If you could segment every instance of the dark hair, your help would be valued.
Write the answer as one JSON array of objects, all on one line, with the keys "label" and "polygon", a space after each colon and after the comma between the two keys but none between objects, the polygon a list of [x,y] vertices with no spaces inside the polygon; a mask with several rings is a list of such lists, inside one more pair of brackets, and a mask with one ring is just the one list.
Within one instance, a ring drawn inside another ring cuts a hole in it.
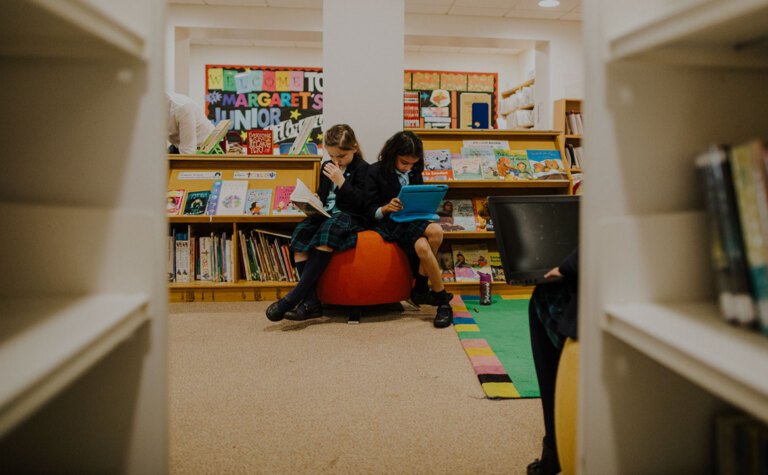
[{"label": "dark hair", "polygon": [[346,124],[336,124],[328,129],[323,136],[324,147],[330,146],[337,147],[342,150],[355,150],[355,156],[363,159],[362,151],[359,145],[354,132],[350,126]]},{"label": "dark hair", "polygon": [[424,160],[423,145],[421,140],[416,134],[411,131],[401,131],[396,133],[387,140],[380,152],[378,159],[382,164],[383,169],[387,175],[395,173],[395,163],[398,156],[406,156],[415,157],[420,160],[414,164],[412,171],[421,174],[424,168]]}]

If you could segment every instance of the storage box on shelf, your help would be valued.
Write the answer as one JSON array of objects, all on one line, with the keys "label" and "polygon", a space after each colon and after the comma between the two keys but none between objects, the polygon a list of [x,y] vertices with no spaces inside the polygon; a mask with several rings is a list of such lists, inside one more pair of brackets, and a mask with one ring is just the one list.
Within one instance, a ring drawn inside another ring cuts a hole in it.
[{"label": "storage box on shelf", "polygon": [[[465,140],[501,140],[508,141],[511,150],[558,150],[558,132],[552,131],[469,130],[446,129],[442,130],[412,129],[423,140],[424,150],[449,150],[453,154],[460,154]],[[450,186],[445,199],[451,200],[479,198],[496,195],[569,194],[570,179],[547,180],[518,180],[484,179],[476,180],[427,181],[427,183],[442,183]],[[446,231],[444,235],[444,242],[449,244],[484,243],[491,249],[495,248],[495,233],[486,231],[462,231],[456,232]],[[445,285],[451,291],[466,294],[478,294],[478,282],[450,282]],[[515,287],[494,281],[494,293],[527,295],[532,291],[532,287]]]},{"label": "storage box on shelf", "polygon": [[715,420],[725,410],[739,410],[768,423],[768,339],[750,330],[732,327],[718,314],[703,211],[694,165],[695,157],[711,143],[738,144],[751,138],[768,136],[765,114],[768,98],[763,92],[768,76],[768,55],[760,45],[768,33],[768,1],[730,0],[679,2],[586,0],[584,17],[587,49],[586,108],[591,139],[585,145],[591,171],[599,182],[616,185],[589,188],[582,201],[580,337],[582,351],[578,457],[580,473],[697,473],[709,471],[716,461]]},{"label": "storage box on shelf", "polygon": [[[242,257],[242,248],[240,244],[240,230],[249,235],[252,229],[276,231],[289,236],[294,226],[305,218],[304,214],[287,216],[275,215],[275,188],[279,186],[294,186],[298,177],[312,190],[316,190],[319,177],[320,155],[271,155],[257,156],[223,155],[204,156],[198,155],[169,155],[168,190],[185,190],[185,197],[189,192],[210,190],[214,181],[214,172],[220,172],[220,180],[248,180],[248,189],[272,189],[268,215],[256,216],[246,214],[248,210],[239,215],[184,215],[184,205],[178,215],[168,216],[171,229],[186,232],[193,237],[207,236],[212,232],[226,234],[232,242],[232,277],[229,282],[219,282],[208,280],[198,280],[192,275],[189,282],[173,282],[169,284],[171,301],[196,301],[273,300],[279,298],[290,290],[296,283],[289,281],[275,281],[247,280]],[[197,252],[191,255],[199,256],[200,247],[196,245]],[[205,178],[195,177],[205,172]]]},{"label": "storage box on shelf", "polygon": [[[162,57],[163,3],[95,0],[39,1],[17,0],[4,4],[0,24],[5,37],[0,48],[0,66],[5,82],[1,98],[9,118],[0,133],[5,145],[0,208],[8,221],[0,231],[0,254],[4,272],[0,278],[0,382],[0,465],[8,473],[167,473],[166,300],[161,261],[165,220],[159,205],[164,194],[163,140]],[[38,146],[41,132],[45,135],[45,151]]]},{"label": "storage box on shelf", "polygon": [[510,89],[501,92],[500,114],[507,120],[507,129],[528,129],[534,127],[536,115],[535,106],[534,87],[535,79],[530,79]]}]

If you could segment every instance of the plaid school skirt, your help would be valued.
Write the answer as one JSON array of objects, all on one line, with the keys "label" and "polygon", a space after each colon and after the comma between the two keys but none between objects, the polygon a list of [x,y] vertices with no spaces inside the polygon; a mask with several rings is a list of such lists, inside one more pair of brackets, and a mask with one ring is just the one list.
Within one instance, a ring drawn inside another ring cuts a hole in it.
[{"label": "plaid school skirt", "polygon": [[389,219],[385,219],[378,223],[374,230],[381,235],[384,240],[397,243],[405,252],[409,260],[414,277],[418,270],[420,260],[417,255],[414,246],[416,241],[423,236],[427,227],[431,222],[427,220],[418,220],[406,222],[396,222]]},{"label": "plaid school skirt", "polygon": [[357,221],[348,214],[343,212],[339,212],[328,218],[318,215],[309,217],[296,226],[292,234],[290,245],[292,251],[305,252],[322,245],[327,246],[336,251],[341,251],[355,247],[357,242],[357,233],[365,229]]}]

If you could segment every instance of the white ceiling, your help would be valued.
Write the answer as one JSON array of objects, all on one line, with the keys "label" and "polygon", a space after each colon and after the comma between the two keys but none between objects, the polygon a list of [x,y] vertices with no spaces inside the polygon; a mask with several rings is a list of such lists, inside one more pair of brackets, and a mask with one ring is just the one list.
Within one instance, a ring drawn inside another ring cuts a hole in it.
[{"label": "white ceiling", "polygon": [[[538,0],[405,0],[405,12],[410,13],[459,16],[478,16],[504,18],[581,21],[581,0],[561,0],[561,5],[554,8],[542,8],[537,5]],[[192,44],[220,46],[245,46],[307,48],[322,48],[322,34],[318,32],[294,31],[275,31],[244,29],[212,28],[195,27],[187,29]],[[447,37],[443,38],[405,35],[405,51],[418,52],[464,53],[515,55],[531,47],[530,41],[489,38],[465,38]],[[283,8],[322,9],[323,0],[166,0],[171,4],[222,6],[249,6],[265,8]]]},{"label": "white ceiling", "polygon": [[[537,5],[538,0],[405,0],[405,13],[418,13],[442,15],[473,16],[482,16],[504,18],[524,18],[581,21],[581,0],[560,0],[560,6],[552,8],[542,8]],[[322,9],[323,0],[168,0],[168,3],[208,5],[247,6],[277,8],[297,8]]]}]

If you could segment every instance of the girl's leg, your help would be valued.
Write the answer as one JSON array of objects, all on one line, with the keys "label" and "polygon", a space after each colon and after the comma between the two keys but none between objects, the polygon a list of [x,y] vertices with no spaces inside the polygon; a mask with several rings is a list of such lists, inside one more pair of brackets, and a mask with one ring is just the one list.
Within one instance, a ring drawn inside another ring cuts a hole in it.
[{"label": "girl's leg", "polygon": [[446,292],[442,280],[441,270],[427,238],[423,237],[417,240],[415,244],[415,250],[420,259],[421,264],[426,271],[433,288],[434,301],[437,306],[437,312],[433,323],[435,327],[442,328],[450,326],[453,320],[453,313],[450,304],[451,295]]},{"label": "girl's leg", "polygon": [[[314,291],[315,284],[330,261],[331,255],[331,249],[326,246],[320,246],[311,252],[300,273],[300,278],[295,288],[284,297],[270,305],[267,309],[266,313],[268,318],[272,321],[277,321],[282,320],[287,312],[295,307],[306,298],[309,293]],[[319,250],[322,248],[329,250]]]}]

